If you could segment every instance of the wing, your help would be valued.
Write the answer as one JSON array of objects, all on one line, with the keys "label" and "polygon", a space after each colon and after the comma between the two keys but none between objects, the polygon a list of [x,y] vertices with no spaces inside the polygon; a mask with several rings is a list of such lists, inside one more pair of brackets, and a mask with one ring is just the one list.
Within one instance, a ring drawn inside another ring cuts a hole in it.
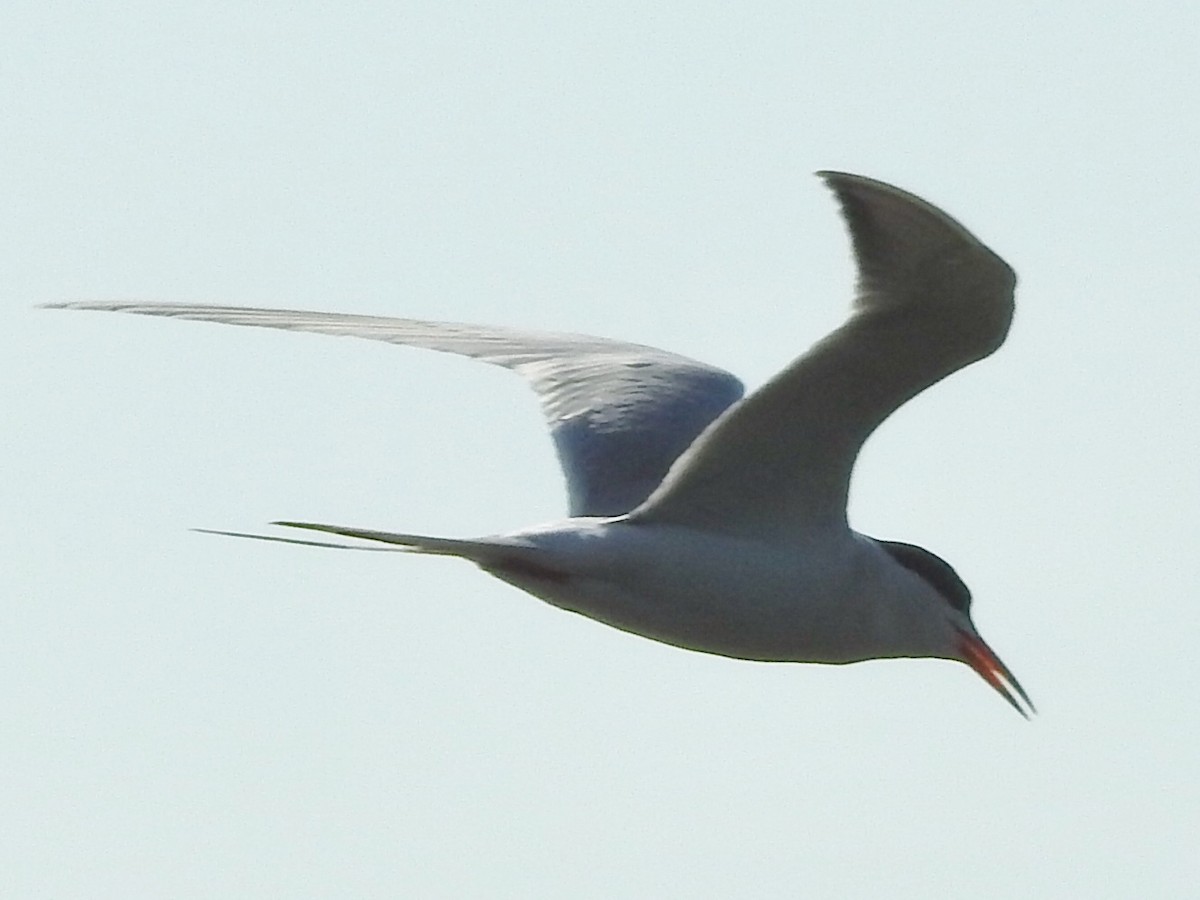
[{"label": "wing", "polygon": [[103,310],[363,338],[467,356],[510,369],[523,376],[538,394],[565,473],[571,516],[605,516],[623,514],[641,503],[662,480],[671,465],[705,427],[742,395],[742,383],[725,371],[655,348],[578,335],[534,332],[451,323],[344,314],[245,308],[123,302],[53,304],[55,308]]},{"label": "wing", "polygon": [[725,413],[676,461],[664,482],[631,517],[636,520],[674,523],[747,536],[790,538],[810,527],[845,526],[848,488],[853,464],[864,441],[888,415],[916,394],[955,371],[992,353],[1003,343],[1012,318],[1015,275],[1004,262],[951,217],[921,199],[882,182],[843,173],[819,172],[837,197],[850,232],[859,273],[858,293],[848,320],[751,396]]}]

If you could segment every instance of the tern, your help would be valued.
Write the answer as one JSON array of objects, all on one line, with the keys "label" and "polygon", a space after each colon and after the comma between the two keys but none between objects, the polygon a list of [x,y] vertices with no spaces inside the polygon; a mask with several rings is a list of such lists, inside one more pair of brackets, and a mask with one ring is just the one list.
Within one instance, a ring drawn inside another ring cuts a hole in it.
[{"label": "tern", "polygon": [[971,594],[949,563],[920,546],[866,536],[849,528],[846,507],[852,469],[863,443],[885,418],[919,392],[1001,347],[1014,311],[1015,274],[1004,261],[949,215],[911,193],[863,176],[829,171],[817,173],[836,196],[849,231],[859,276],[849,318],[754,393],[745,396],[741,382],[728,372],[661,349],[593,337],[376,316],[215,306],[114,302],[53,304],[57,308],[102,310],[363,338],[467,356],[516,371],[537,392],[567,481],[568,518],[503,534],[461,540],[288,520],[272,524],[376,543],[366,546],[235,532],[216,533],[309,545],[413,552],[459,558],[557,607],[681,648],[748,660],[839,664],[880,658],[927,657],[965,662],[1023,716],[1035,708],[1016,678],[979,635],[971,619]]}]

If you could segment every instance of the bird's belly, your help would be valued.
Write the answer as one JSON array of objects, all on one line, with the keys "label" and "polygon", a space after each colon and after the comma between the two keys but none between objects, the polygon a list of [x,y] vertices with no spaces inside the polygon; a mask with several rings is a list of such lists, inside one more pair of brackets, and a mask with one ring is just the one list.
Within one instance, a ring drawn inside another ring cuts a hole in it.
[{"label": "bird's belly", "polygon": [[775,661],[848,662],[873,656],[867,637],[870,631],[853,597],[844,595],[839,547],[812,550],[778,548],[714,535],[682,534],[664,529],[658,534],[647,534],[648,528],[635,533],[606,535],[604,540],[573,546],[555,546],[550,553],[560,578],[493,571],[498,576],[560,608],[571,610],[622,630],[684,648],[738,658]]}]

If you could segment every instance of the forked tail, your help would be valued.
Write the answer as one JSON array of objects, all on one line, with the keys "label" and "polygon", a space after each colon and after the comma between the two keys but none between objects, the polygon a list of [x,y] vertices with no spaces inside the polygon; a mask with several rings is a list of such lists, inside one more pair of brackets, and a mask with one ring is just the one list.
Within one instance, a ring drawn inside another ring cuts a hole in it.
[{"label": "forked tail", "polygon": [[306,530],[388,545],[384,546],[358,545],[211,529],[193,529],[199,532],[267,541],[348,550],[395,552],[409,552],[458,557],[486,566],[499,562],[524,548],[516,543],[485,539],[456,539],[397,533],[305,522],[277,521],[273,525]]}]

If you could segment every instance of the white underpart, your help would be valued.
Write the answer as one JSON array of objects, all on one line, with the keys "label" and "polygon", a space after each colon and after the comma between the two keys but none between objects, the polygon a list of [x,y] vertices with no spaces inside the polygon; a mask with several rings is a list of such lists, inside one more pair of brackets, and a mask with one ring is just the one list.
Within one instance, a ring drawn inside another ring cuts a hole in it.
[{"label": "white underpart", "polygon": [[1005,339],[1013,310],[1014,275],[1006,264],[947,214],[909,193],[857,175],[821,173],[838,197],[853,240],[860,280],[849,320],[743,401],[739,381],[723,371],[661,350],[594,338],[457,324],[297,311],[134,303],[83,303],[70,306],[366,338],[466,355],[515,370],[538,392],[567,477],[572,519],[496,537],[460,540],[320,525],[301,526],[435,554],[461,556],[539,597],[622,629],[692,649],[752,659],[838,662],[885,656],[959,656],[958,640],[972,625],[925,579],[899,564],[875,542],[849,529],[845,506],[853,466],[864,440],[900,405],[941,378],[993,352]]}]

